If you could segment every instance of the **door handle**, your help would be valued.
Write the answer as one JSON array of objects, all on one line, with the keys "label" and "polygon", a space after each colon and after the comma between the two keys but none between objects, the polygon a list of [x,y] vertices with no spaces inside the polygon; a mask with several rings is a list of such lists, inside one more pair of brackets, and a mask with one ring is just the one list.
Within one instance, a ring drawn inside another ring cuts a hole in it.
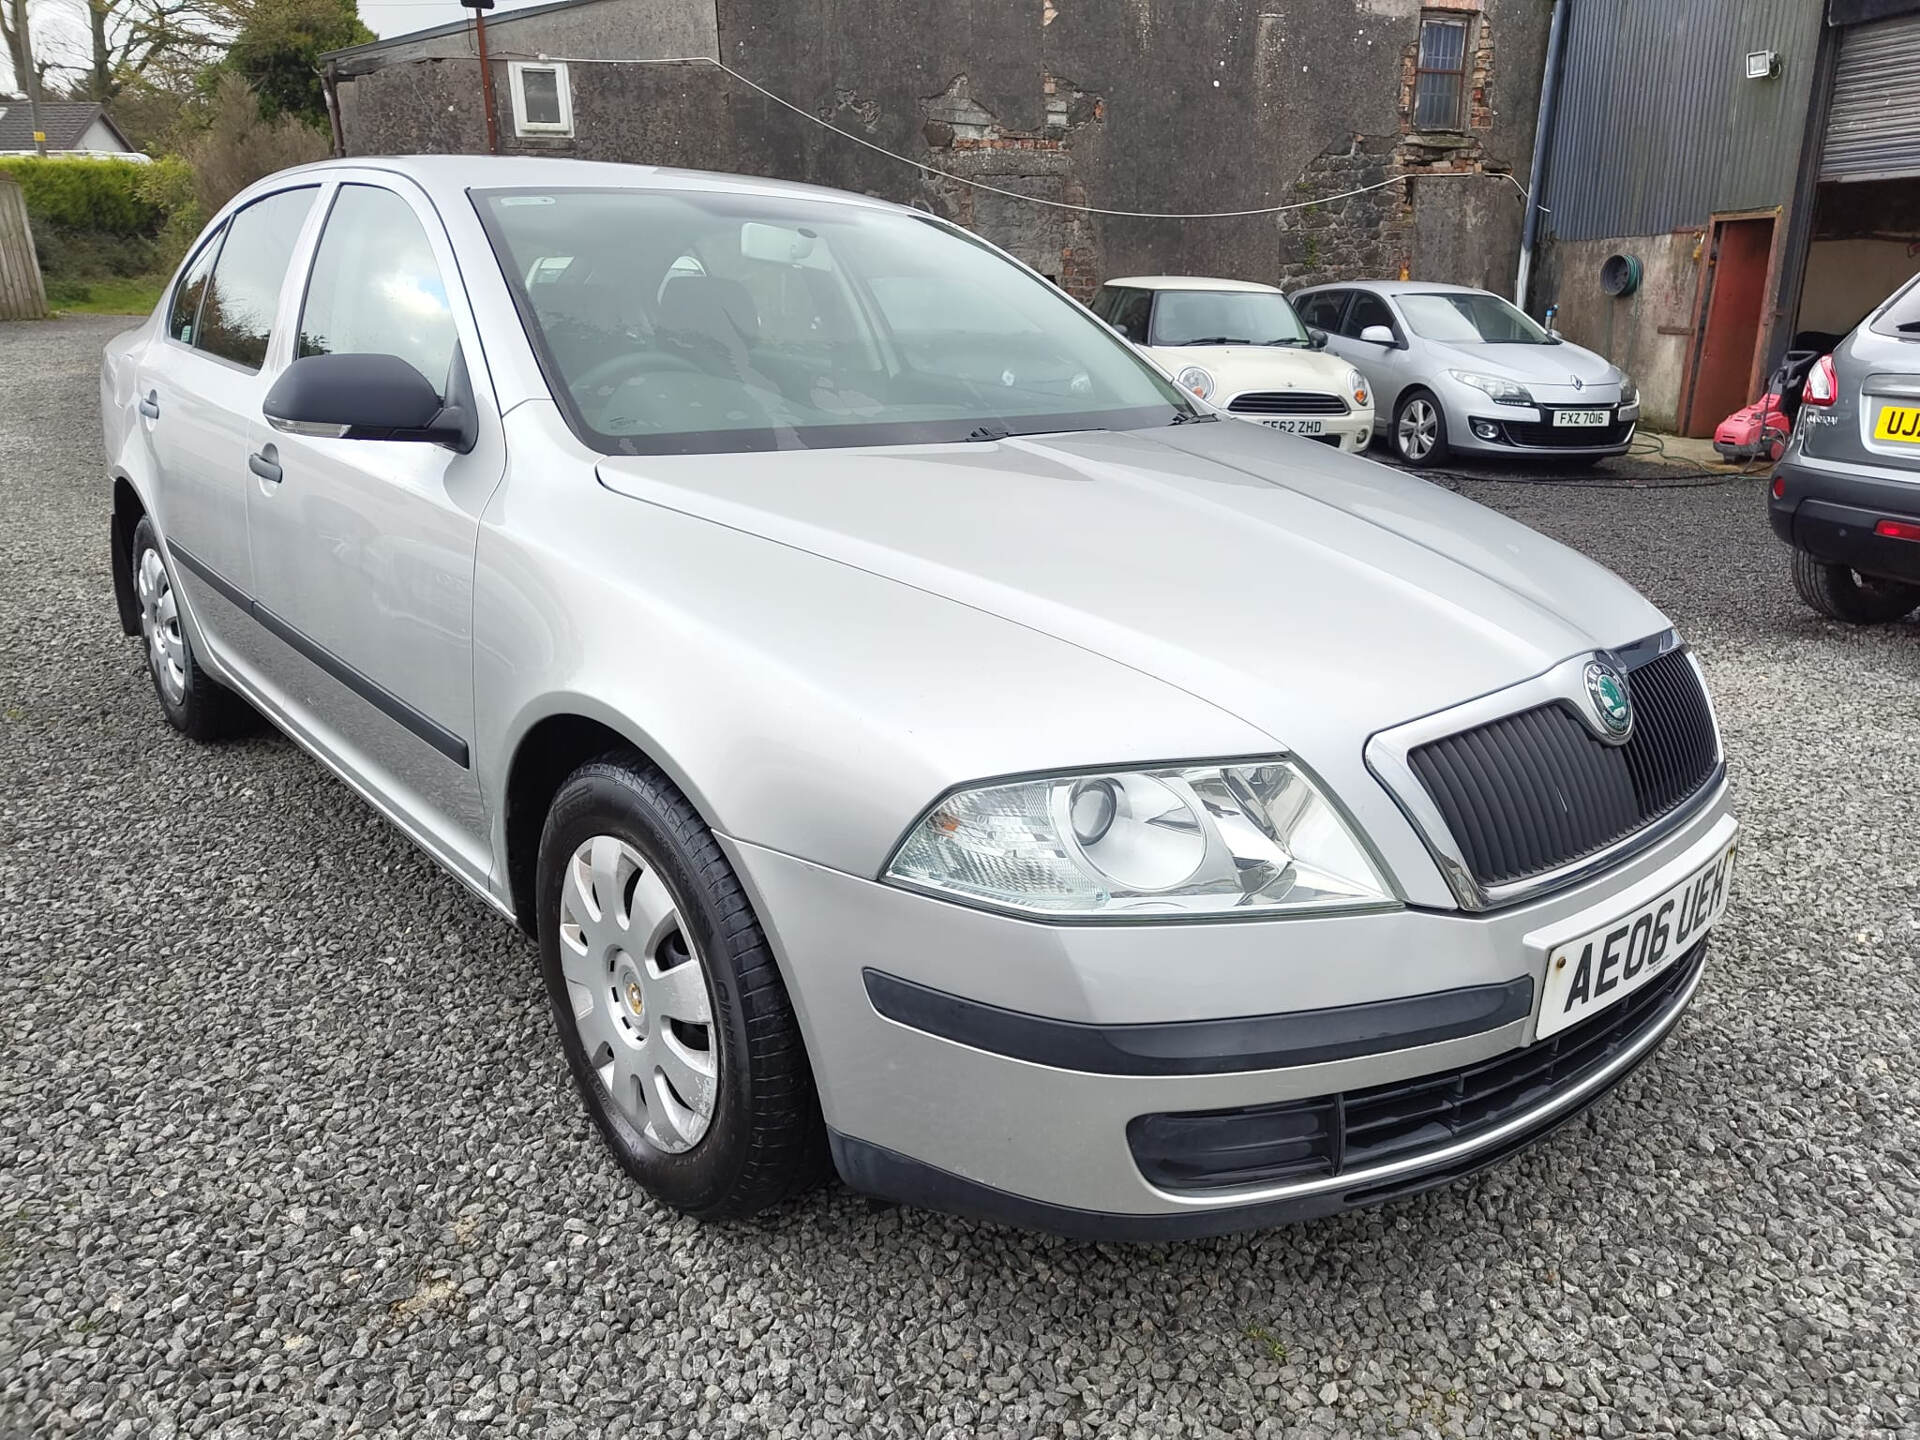
[{"label": "door handle", "polygon": [[275,447],[269,443],[261,452],[249,454],[248,464],[250,471],[259,478],[270,483],[277,484],[282,481],[282,468],[277,461],[277,452]]},{"label": "door handle", "polygon": [[150,390],[147,395],[141,398],[138,403],[138,408],[141,415],[150,419],[158,419],[160,412],[157,396],[157,391]]}]

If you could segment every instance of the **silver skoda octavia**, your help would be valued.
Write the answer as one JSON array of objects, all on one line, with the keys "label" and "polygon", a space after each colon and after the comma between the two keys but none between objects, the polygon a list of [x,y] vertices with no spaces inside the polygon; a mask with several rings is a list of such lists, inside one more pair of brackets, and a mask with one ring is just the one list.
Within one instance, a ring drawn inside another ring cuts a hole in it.
[{"label": "silver skoda octavia", "polygon": [[1382,466],[1212,416],[1043,279],[939,219],[855,196],[747,179],[543,160],[442,158],[329,163],[261,181],[216,216],[151,319],[108,346],[101,386],[120,620],[142,642],[161,710],[187,736],[211,740],[257,711],[296,739],[485,901],[535,935],[568,1066],[614,1157],[665,1203],[710,1218],[750,1214],[833,1168],[877,1195],[1078,1234],[1138,1238],[1212,1233],[1377,1202],[1468,1173],[1539,1137],[1610,1089],[1670,1033],[1700,982],[1707,933],[1726,908],[1735,836],[1716,725],[1697,663],[1663,616],[1607,571],[1499,516]]}]

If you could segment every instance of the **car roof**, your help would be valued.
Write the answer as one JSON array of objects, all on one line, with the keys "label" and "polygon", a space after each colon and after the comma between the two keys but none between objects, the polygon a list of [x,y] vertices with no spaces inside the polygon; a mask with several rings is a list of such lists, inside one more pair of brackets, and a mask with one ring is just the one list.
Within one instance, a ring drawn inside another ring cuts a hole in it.
[{"label": "car roof", "polygon": [[1148,275],[1111,278],[1102,283],[1106,286],[1158,290],[1184,290],[1282,293],[1278,287],[1263,283],[1232,279],[1193,276]]},{"label": "car roof", "polygon": [[568,187],[731,193],[830,202],[903,213],[920,213],[890,202],[827,187],[750,176],[665,167],[532,156],[414,155],[330,159],[278,173],[248,189],[261,188],[295,174],[320,177],[334,170],[384,171],[410,177],[437,199],[456,199],[469,189]]},{"label": "car roof", "polygon": [[1303,288],[1293,293],[1304,294],[1323,290],[1364,288],[1388,295],[1449,293],[1474,294],[1493,294],[1481,288],[1448,283],[1390,280],[1355,279],[1323,283]]}]

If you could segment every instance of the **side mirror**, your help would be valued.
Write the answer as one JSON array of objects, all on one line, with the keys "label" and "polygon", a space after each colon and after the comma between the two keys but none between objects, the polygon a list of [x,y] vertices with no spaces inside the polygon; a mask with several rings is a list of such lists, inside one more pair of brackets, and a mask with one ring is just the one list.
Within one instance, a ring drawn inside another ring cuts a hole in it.
[{"label": "side mirror", "polygon": [[1399,343],[1390,327],[1382,325],[1371,325],[1363,328],[1358,337],[1361,341],[1389,347],[1397,347]]},{"label": "side mirror", "polygon": [[478,438],[463,357],[457,350],[445,402],[416,367],[394,355],[365,353],[317,355],[296,359],[277,379],[263,402],[263,413],[271,426],[284,432],[330,438],[395,440],[439,444],[467,454]]},{"label": "side mirror", "polygon": [[1310,348],[1317,351],[1325,349],[1328,343],[1328,335],[1324,330],[1314,327],[1308,327],[1307,332]]}]

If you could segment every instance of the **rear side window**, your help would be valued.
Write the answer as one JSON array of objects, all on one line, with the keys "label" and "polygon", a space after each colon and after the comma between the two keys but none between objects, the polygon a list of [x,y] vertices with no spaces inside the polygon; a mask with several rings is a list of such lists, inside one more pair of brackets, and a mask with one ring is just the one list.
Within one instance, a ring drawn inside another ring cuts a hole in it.
[{"label": "rear side window", "polygon": [[220,249],[221,234],[217,231],[204,245],[184,274],[176,290],[169,316],[168,333],[172,339],[188,345],[193,345],[202,298]]},{"label": "rear side window", "polygon": [[442,276],[426,232],[411,206],[399,194],[373,185],[344,184],[330,211],[316,253],[298,330],[297,357],[341,353],[393,355],[411,364],[444,395],[456,344],[456,332]]},{"label": "rear side window", "polygon": [[1303,324],[1330,332],[1337,332],[1342,311],[1349,293],[1345,291],[1331,291],[1318,293],[1305,297],[1296,303],[1296,310]]},{"label": "rear side window", "polygon": [[1910,340],[1920,340],[1920,278],[1915,278],[1872,323],[1871,328],[1875,333]]},{"label": "rear side window", "polygon": [[256,371],[264,362],[275,313],[293,251],[318,187],[303,187],[268,196],[247,206],[231,219],[200,310],[199,332],[193,343],[204,351]]}]

